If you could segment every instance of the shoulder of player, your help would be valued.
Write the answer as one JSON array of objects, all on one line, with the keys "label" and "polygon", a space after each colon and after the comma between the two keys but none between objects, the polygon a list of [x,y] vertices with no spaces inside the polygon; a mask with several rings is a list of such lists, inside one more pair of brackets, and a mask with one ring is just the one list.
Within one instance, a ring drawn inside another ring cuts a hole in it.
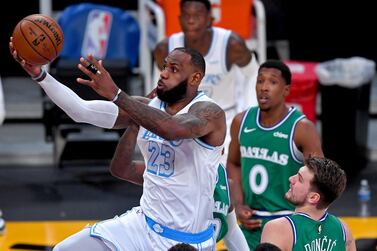
[{"label": "shoulder of player", "polygon": [[355,240],[354,238],[351,230],[347,223],[343,220],[339,218],[338,218],[340,221],[344,229],[346,237],[346,250],[349,251],[356,251],[356,247]]},{"label": "shoulder of player", "polygon": [[237,133],[237,136],[240,129],[242,120],[246,113],[246,111],[243,111],[235,115],[232,121],[231,126],[231,132],[235,133],[235,136]]},{"label": "shoulder of player", "polygon": [[353,239],[352,233],[349,226],[348,225],[345,221],[339,218],[338,219],[342,225],[346,235],[346,239],[349,240],[349,239]]},{"label": "shoulder of player", "polygon": [[321,138],[313,122],[312,122],[306,118],[304,118],[297,123],[294,132],[294,142],[297,147],[303,152],[305,157],[306,157],[310,156],[308,155],[323,156],[323,153],[321,145]]},{"label": "shoulder of player", "polygon": [[289,244],[287,243],[292,243],[293,237],[292,227],[291,226],[288,220],[284,217],[281,217],[267,222],[263,228],[261,239],[261,242],[265,242],[272,243],[280,247],[284,247]]},{"label": "shoulder of player", "polygon": [[[267,226],[267,231],[268,229],[269,228],[277,230],[275,231],[280,231],[282,230],[281,228],[285,229],[286,230],[292,229],[291,228],[289,221],[286,217],[280,217],[275,219],[274,219],[267,222],[264,227],[265,229]],[[280,228],[279,229],[275,229],[275,227],[282,227]]]},{"label": "shoulder of player", "polygon": [[232,32],[230,37],[228,41],[227,50],[227,65],[229,66],[233,64],[237,64],[240,68],[246,65],[251,61],[252,56],[251,52],[246,45],[245,41],[240,36],[233,32]]},{"label": "shoulder of player", "polygon": [[243,50],[247,49],[244,39],[241,36],[234,32],[231,32],[228,42],[228,50],[240,50],[245,51]]},{"label": "shoulder of player", "polygon": [[296,132],[301,133],[299,132],[305,133],[316,132],[317,129],[316,128],[314,123],[305,117],[297,122],[295,130]]},{"label": "shoulder of player", "polygon": [[165,38],[156,44],[154,51],[156,52],[157,51],[166,51],[168,50],[168,46],[169,38],[170,37]]},{"label": "shoulder of player", "polygon": [[241,122],[243,118],[246,114],[247,110],[245,110],[243,111],[238,113],[234,116],[233,121],[235,123],[241,124]]}]

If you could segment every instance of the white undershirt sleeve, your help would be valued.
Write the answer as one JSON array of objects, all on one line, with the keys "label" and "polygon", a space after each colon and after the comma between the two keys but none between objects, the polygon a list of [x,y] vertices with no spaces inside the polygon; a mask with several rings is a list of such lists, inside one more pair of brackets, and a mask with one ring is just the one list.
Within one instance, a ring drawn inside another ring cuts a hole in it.
[{"label": "white undershirt sleeve", "polygon": [[109,129],[114,127],[118,114],[118,106],[111,101],[97,100],[92,100],[88,101],[81,98],[74,92],[66,86],[59,82],[49,74],[47,72],[47,76],[40,82],[38,82],[45,92],[49,98],[67,114],[71,118],[76,122],[81,122],[91,124],[100,127]]},{"label": "white undershirt sleeve", "polygon": [[228,231],[226,235],[225,235],[223,239],[229,251],[246,251],[250,250],[248,246],[247,242],[237,222],[235,211],[234,209],[227,215]]}]

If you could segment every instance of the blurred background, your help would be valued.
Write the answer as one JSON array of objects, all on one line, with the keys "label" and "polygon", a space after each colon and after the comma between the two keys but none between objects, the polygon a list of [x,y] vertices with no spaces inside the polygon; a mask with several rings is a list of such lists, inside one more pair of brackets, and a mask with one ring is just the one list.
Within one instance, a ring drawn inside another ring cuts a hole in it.
[{"label": "blurred background", "polygon": [[[92,7],[116,8],[127,14],[109,34],[107,55],[102,55],[116,81],[124,90],[133,95],[144,95],[153,87],[152,78],[153,62],[151,51],[157,41],[174,31],[174,14],[165,15],[164,10],[154,1],[140,0],[74,1],[42,0],[16,1],[7,1],[7,8],[1,8],[0,42],[1,58],[0,72],[3,95],[3,101],[0,94],[0,106],[4,107],[4,120],[0,128],[0,207],[3,217],[13,233],[14,222],[77,220],[89,222],[112,217],[139,203],[141,188],[114,178],[106,170],[122,131],[100,129],[87,125],[74,123],[57,107],[45,95],[13,59],[9,53],[8,42],[15,26],[25,16],[37,13],[43,13],[72,24],[79,23],[76,29],[86,30],[87,15],[67,16],[63,15],[67,8],[85,3]],[[357,238],[359,250],[376,250],[377,240],[377,83],[374,64],[377,60],[377,37],[374,33],[375,11],[371,2],[339,1],[258,0],[244,1],[249,8],[243,8],[251,17],[244,23],[221,8],[239,3],[225,0],[212,1],[220,25],[228,26],[220,19],[226,15],[235,20],[235,31],[242,33],[249,47],[256,52],[260,61],[268,59],[280,59],[286,61],[293,73],[292,92],[287,101],[299,107],[316,125],[321,134],[325,155],[338,161],[346,170],[349,180],[346,192],[332,207],[333,212],[349,220]],[[76,86],[74,79],[80,74],[75,68],[78,61],[78,56],[70,57],[71,50],[63,49],[63,55],[49,65],[50,70],[59,79],[85,99],[100,99],[92,91]],[[369,204],[370,215],[366,218],[361,218],[357,194],[362,179],[368,179],[372,195]],[[19,236],[2,235],[0,239],[0,250],[16,249],[25,244],[17,242]],[[329,70],[330,74],[341,75],[337,82],[330,85],[321,80],[315,70],[319,66]],[[37,250],[48,250],[56,238],[46,242],[42,237]],[[343,67],[337,68],[335,59],[344,59]],[[65,43],[76,43],[66,32]],[[169,6],[174,0],[160,0],[160,4]],[[117,43],[123,35],[125,48]],[[353,73],[357,80],[350,79],[348,72]],[[124,57],[118,57],[120,50],[124,50]],[[349,60],[355,57],[360,60],[356,62]],[[136,158],[140,156],[136,148]]]}]

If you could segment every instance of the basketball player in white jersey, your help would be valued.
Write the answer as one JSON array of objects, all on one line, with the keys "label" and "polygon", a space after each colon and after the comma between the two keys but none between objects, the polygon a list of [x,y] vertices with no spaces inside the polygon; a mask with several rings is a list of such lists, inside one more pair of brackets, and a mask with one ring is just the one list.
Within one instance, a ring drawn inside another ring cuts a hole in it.
[{"label": "basketball player in white jersey", "polygon": [[[249,249],[245,238],[239,226],[238,226],[234,208],[231,205],[229,201],[229,187],[227,182],[224,182],[224,177],[226,181],[226,170],[220,165],[217,176],[217,181],[214,194],[215,203],[213,211],[214,213],[216,241],[224,240],[224,242],[229,251],[248,251]],[[139,126],[131,122],[120,139],[114,154],[109,170],[114,177],[131,182],[138,185],[143,185],[143,174],[145,170],[145,165],[144,161],[138,160],[133,160],[133,154],[136,143],[137,136],[139,132]],[[224,169],[225,175],[221,174]]]},{"label": "basketball player in white jersey", "polygon": [[92,124],[107,128],[124,128],[131,120],[139,125],[138,145],[142,152],[146,165],[143,177],[143,193],[140,203],[141,205],[118,217],[98,223],[71,236],[57,245],[54,251],[69,250],[91,251],[110,250],[165,250],[178,243],[189,243],[199,250],[215,250],[213,218],[213,195],[216,179],[217,168],[220,160],[226,128],[224,111],[202,92],[197,90],[205,71],[205,63],[203,57],[193,49],[177,48],[168,55],[156,89],[157,97],[151,100],[139,97],[130,97],[116,86],[111,77],[101,63],[88,54],[88,59],[98,70],[94,73],[90,71],[88,63],[84,58],[80,59],[79,69],[92,80],[77,79],[79,83],[88,85],[100,94],[111,101],[88,101],[83,106],[79,102],[78,97],[74,97],[65,86],[59,83],[41,67],[30,65],[18,57],[11,40],[10,48],[14,57],[32,77],[39,83],[49,96],[53,96],[57,104],[71,102],[73,104],[65,111],[71,113],[72,117],[79,117],[89,109],[94,110],[86,119]]},{"label": "basketball player in white jersey", "polygon": [[223,108],[226,114],[227,128],[227,135],[224,146],[225,150],[223,161],[225,165],[230,139],[230,126],[234,116],[248,107],[257,105],[255,90],[256,77],[259,66],[254,55],[247,47],[243,39],[237,34],[229,30],[217,27],[212,27],[211,5],[209,0],[181,0],[179,21],[181,26],[182,32],[174,34],[158,43],[154,52],[154,57],[159,69],[163,68],[163,60],[170,51],[177,47],[183,47],[196,49],[203,55],[206,62],[206,74],[202,81],[199,89],[203,91]]}]

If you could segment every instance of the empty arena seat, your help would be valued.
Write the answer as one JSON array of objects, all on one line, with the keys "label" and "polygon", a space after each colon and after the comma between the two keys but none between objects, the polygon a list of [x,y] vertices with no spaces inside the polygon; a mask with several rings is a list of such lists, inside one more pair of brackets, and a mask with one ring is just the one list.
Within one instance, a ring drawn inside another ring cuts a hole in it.
[{"label": "empty arena seat", "polygon": [[[84,57],[89,53],[98,59],[103,59],[103,63],[117,85],[131,95],[130,80],[134,69],[138,67],[140,32],[139,25],[130,12],[114,7],[101,4],[82,3],[68,6],[57,19],[64,33],[64,45],[61,53],[57,59],[51,66],[51,71],[56,79],[71,89],[85,100],[104,99],[88,86],[81,85],[76,82],[77,77],[85,78],[85,76],[77,67],[80,57]],[[52,141],[54,145],[54,156],[56,164],[61,165],[63,160],[77,159],[81,158],[90,159],[111,159],[113,153],[117,143],[118,137],[114,137],[114,131],[95,128],[90,125],[76,123],[72,120],[46,96],[44,96],[43,107],[43,116],[47,141]],[[93,154],[86,156],[76,153],[82,149],[87,141],[88,152]],[[77,147],[78,151],[72,150]]]},{"label": "empty arena seat", "polygon": [[91,52],[95,57],[108,60],[112,59],[126,60],[131,68],[136,67],[138,63],[139,47],[139,26],[136,20],[128,12],[121,9],[104,5],[87,3],[83,3],[69,6],[65,9],[59,18],[58,21],[64,33],[65,40],[63,49],[60,55],[60,59],[77,59]]}]

